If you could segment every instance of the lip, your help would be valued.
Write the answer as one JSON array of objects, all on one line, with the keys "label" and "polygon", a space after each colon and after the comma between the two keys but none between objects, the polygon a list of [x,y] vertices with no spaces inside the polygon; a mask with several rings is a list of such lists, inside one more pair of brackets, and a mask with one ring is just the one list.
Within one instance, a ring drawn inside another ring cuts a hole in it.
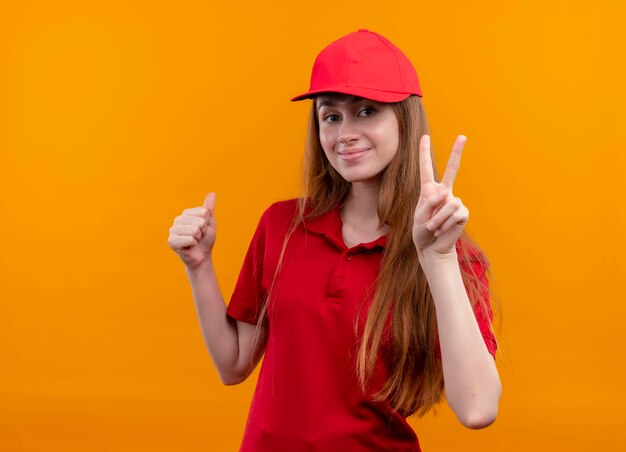
[{"label": "lip", "polygon": [[339,152],[339,157],[345,160],[351,161],[359,158],[366,153],[369,149],[365,148],[360,148],[362,149],[354,149],[347,151]]}]

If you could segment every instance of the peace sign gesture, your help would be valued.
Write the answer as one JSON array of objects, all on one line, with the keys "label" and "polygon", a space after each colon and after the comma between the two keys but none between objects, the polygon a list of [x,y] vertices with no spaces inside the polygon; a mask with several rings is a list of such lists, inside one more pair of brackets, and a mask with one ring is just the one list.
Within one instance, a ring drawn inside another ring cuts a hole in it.
[{"label": "peace sign gesture", "polygon": [[414,216],[414,221],[412,230],[413,240],[419,256],[429,255],[442,256],[454,254],[456,242],[469,218],[469,212],[459,198],[452,196],[452,186],[460,164],[461,155],[466,139],[462,134],[458,136],[453,146],[443,178],[442,182],[438,183],[434,179],[430,148],[430,135],[423,135],[420,140],[419,157],[421,190]]}]

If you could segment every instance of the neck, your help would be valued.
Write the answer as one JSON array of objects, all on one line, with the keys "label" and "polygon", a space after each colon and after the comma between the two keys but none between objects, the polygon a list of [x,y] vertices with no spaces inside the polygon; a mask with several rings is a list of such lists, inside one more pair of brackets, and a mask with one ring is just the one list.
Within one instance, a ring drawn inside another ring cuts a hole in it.
[{"label": "neck", "polygon": [[351,191],[342,209],[342,215],[344,222],[375,230],[379,229],[378,206],[378,199],[380,186],[378,181],[373,182],[353,182],[351,186]]}]

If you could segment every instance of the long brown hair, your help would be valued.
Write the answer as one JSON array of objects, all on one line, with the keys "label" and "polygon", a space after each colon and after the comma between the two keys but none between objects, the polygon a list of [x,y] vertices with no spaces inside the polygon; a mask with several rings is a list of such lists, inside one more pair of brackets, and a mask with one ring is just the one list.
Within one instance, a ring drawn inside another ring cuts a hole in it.
[{"label": "long brown hair", "polygon": [[[372,398],[377,401],[387,400],[393,408],[405,416],[415,414],[421,417],[442,400],[444,384],[439,348],[436,313],[426,277],[421,269],[411,234],[414,210],[420,195],[418,151],[421,136],[430,133],[423,105],[419,96],[410,96],[403,101],[391,104],[398,120],[399,130],[399,147],[396,155],[381,175],[378,205],[378,215],[381,225],[389,225],[389,230],[374,294],[367,315],[357,358],[357,375],[362,390],[366,392],[368,380],[372,375],[378,355],[386,321],[391,315],[391,362],[387,363],[389,374],[386,383]],[[298,199],[298,208],[284,241],[273,280],[262,308],[256,332],[256,341],[260,340],[260,325],[266,320],[267,304],[280,269],[287,244],[292,234],[303,221],[317,217],[344,203],[352,186],[331,166],[325,155],[319,139],[316,99],[313,99],[309,119],[303,166],[302,188],[303,196]],[[488,260],[464,230],[458,241],[459,260],[464,262],[477,261],[488,269]],[[481,282],[480,276],[462,268],[462,277],[468,291],[468,297],[473,307],[478,303],[484,303],[481,292],[489,289]],[[355,324],[355,334],[358,330],[360,311]],[[433,172],[438,182],[438,176],[433,162]]]}]

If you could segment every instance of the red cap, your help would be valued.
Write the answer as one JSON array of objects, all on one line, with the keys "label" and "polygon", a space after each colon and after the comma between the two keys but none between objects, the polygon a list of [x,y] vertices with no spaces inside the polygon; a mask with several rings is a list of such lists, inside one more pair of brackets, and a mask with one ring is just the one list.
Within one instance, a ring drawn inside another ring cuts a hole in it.
[{"label": "red cap", "polygon": [[349,94],[381,102],[399,102],[413,94],[423,97],[416,71],[410,61],[396,46],[383,36],[365,29],[361,29],[332,42],[319,53],[313,66],[309,91],[290,99],[294,101],[312,98],[321,93],[330,92]]}]

